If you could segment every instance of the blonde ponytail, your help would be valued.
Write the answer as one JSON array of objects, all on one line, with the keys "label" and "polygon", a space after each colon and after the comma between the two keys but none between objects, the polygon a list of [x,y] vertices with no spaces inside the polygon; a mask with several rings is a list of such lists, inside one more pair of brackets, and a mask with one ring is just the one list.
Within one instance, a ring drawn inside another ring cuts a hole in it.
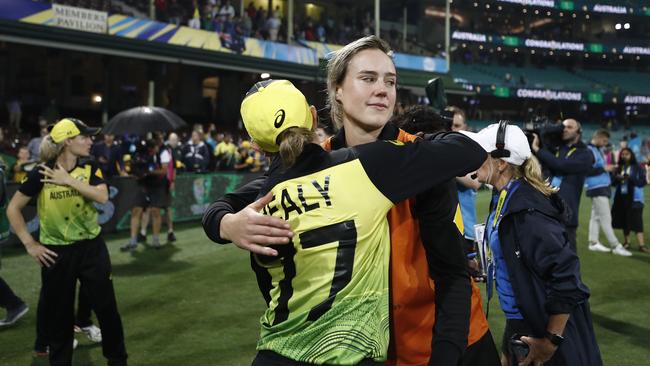
[{"label": "blonde ponytail", "polygon": [[292,127],[280,133],[277,139],[280,142],[279,147],[279,153],[283,163],[286,168],[290,167],[295,164],[297,159],[303,151],[305,146],[314,141],[314,132],[306,128]]},{"label": "blonde ponytail", "polygon": [[42,162],[47,162],[56,159],[60,155],[63,150],[64,146],[64,142],[56,143],[53,141],[51,135],[47,134],[43,139],[39,147],[39,160]]},{"label": "blonde ponytail", "polygon": [[541,167],[536,157],[532,156],[524,162],[522,166],[515,166],[515,176],[518,178],[523,177],[529,184],[542,193],[547,196],[549,196],[554,193],[557,193],[559,189],[552,187],[548,181],[542,177]]}]

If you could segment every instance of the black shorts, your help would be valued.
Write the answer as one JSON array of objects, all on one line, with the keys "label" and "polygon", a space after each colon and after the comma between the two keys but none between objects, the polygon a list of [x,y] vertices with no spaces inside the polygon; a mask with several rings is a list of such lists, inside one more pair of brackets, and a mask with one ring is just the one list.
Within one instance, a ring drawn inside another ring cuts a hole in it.
[{"label": "black shorts", "polygon": [[638,233],[644,233],[643,220],[643,206],[640,207],[634,207],[629,210],[627,220],[627,227],[624,231],[628,233],[631,231]]},{"label": "black shorts", "polygon": [[147,187],[146,189],[149,200],[149,207],[160,208],[168,208],[171,204],[171,194],[169,190],[168,185],[154,185],[156,186]]},{"label": "black shorts", "polygon": [[142,184],[138,184],[138,196],[135,202],[135,207],[150,208],[148,207],[165,208],[171,206],[172,196],[169,190],[169,185],[166,184],[162,185],[157,185],[147,186]]}]

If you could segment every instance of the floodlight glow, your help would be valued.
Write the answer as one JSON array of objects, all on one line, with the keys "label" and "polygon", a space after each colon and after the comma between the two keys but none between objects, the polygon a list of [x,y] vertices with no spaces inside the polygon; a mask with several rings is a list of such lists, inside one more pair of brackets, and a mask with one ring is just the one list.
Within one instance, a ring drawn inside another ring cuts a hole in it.
[{"label": "floodlight glow", "polygon": [[630,23],[625,23],[624,25],[624,29],[630,29]]},{"label": "floodlight glow", "polygon": [[268,73],[262,73],[261,75],[260,73],[260,78],[262,79],[266,79],[270,78],[270,74]]},{"label": "floodlight glow", "polygon": [[615,25],[615,29],[618,30],[622,29],[621,28],[621,24],[619,23],[618,23]]}]

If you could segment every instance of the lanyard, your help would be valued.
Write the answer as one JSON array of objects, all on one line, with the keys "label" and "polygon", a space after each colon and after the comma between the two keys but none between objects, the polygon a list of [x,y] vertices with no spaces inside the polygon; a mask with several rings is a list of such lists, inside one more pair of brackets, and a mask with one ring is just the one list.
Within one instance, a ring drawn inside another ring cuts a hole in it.
[{"label": "lanyard", "polygon": [[[575,146],[574,148],[573,146],[566,154],[564,157],[566,159],[568,159],[576,150]],[[559,157],[559,150],[555,153],[556,157]]]},{"label": "lanyard", "polygon": [[[521,182],[517,179],[512,179],[499,194],[499,196],[492,220],[492,225],[491,230],[486,230],[484,234],[482,243],[483,253],[485,253],[487,265],[486,272],[487,276],[486,289],[488,299],[487,303],[486,318],[489,314],[489,304],[493,294],[493,284],[496,277],[496,268],[491,248],[489,242],[489,238],[497,227],[501,220],[503,215],[502,211],[507,205],[512,195],[518,188]],[[486,220],[486,224],[488,222],[492,213],[490,212]]]}]

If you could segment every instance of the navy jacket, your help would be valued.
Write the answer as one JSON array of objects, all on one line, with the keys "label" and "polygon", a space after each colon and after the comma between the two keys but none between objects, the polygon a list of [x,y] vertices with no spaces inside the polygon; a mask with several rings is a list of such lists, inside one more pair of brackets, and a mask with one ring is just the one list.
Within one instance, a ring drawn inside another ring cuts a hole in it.
[{"label": "navy jacket", "polygon": [[[550,173],[550,179],[554,176],[562,176],[563,178],[560,187],[559,195],[566,203],[570,211],[568,221],[565,226],[572,227],[578,227],[578,222],[579,204],[582,191],[585,182],[585,178],[591,171],[594,161],[593,155],[583,142],[579,142],[571,146],[564,145],[559,148],[557,155],[543,148],[537,152],[537,156],[542,164]],[[575,149],[569,156],[569,153],[574,147]]]},{"label": "navy jacket", "polygon": [[595,338],[588,301],[589,289],[581,281],[579,258],[570,248],[563,223],[566,217],[564,204],[557,194],[548,198],[524,181],[514,193],[499,226],[499,238],[517,303],[526,323],[533,333],[533,337],[542,338],[545,334],[549,315],[558,314],[570,314],[563,336],[565,340],[557,350],[553,358],[544,365],[559,366],[595,366],[602,365],[599,348]]}]

